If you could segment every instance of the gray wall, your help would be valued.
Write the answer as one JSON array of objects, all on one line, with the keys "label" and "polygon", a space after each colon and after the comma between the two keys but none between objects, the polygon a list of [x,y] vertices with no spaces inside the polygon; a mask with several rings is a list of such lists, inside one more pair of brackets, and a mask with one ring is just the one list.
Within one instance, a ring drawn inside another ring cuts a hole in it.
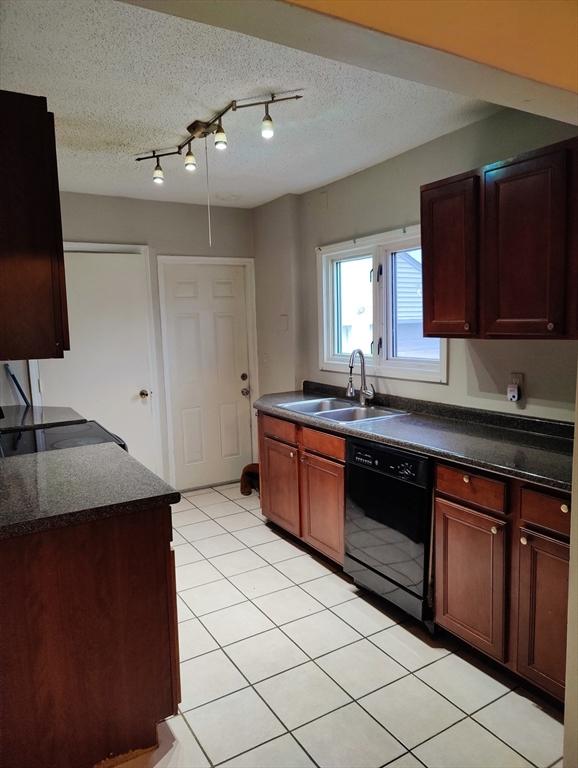
[{"label": "gray wall", "polygon": [[[213,246],[209,249],[207,230],[207,212],[204,206],[71,193],[63,192],[61,196],[63,235],[65,241],[114,244],[147,245],[150,250],[150,267],[157,360],[162,365],[160,314],[157,269],[157,255],[211,256],[249,258],[254,255],[252,211],[242,209],[216,207],[212,209]],[[167,434],[163,372],[158,371],[159,398],[158,405],[161,424],[163,462],[167,468]]]},{"label": "gray wall", "polygon": [[273,392],[294,387],[297,375],[296,367],[300,354],[296,347],[296,266],[299,255],[299,198],[293,195],[288,195],[254,210],[254,224],[257,326],[259,353],[259,381],[261,393]]},{"label": "gray wall", "polygon": [[[70,241],[149,245],[158,361],[163,359],[160,353],[160,323],[156,261],[156,254],[255,257],[260,385],[261,393],[298,387],[305,378],[343,385],[343,376],[318,370],[318,315],[315,247],[418,222],[420,184],[574,135],[577,128],[506,109],[478,123],[414,149],[402,155],[323,188],[299,196],[289,195],[253,210],[213,208],[214,247],[208,249],[205,207],[201,206],[69,193],[61,194],[64,239]],[[510,371],[525,372],[528,396],[526,414],[572,420],[574,411],[576,342],[451,341],[449,345],[449,383],[444,385],[386,379],[374,380],[377,391],[514,412],[518,406],[507,403],[503,394]],[[13,394],[0,371],[0,402],[12,402]],[[15,364],[25,381],[25,370]],[[159,409],[164,419],[164,401]]]},{"label": "gray wall", "polygon": [[[297,383],[306,378],[330,383],[345,384],[344,375],[319,371],[318,359],[318,309],[315,247],[396,228],[419,221],[419,190],[421,184],[468,170],[477,166],[576,135],[577,128],[519,112],[504,110],[485,120],[428,143],[381,164],[317,190],[302,195],[300,199],[299,239],[300,243],[297,290],[298,300]],[[486,340],[474,341],[450,340],[449,345],[449,383],[445,385],[377,378],[374,383],[378,391],[475,407],[515,412],[519,406],[506,402],[504,393],[509,373],[514,371],[526,373],[527,402],[524,413],[531,415],[572,420],[574,411],[576,358],[578,353],[578,342],[530,341],[515,342]]]}]

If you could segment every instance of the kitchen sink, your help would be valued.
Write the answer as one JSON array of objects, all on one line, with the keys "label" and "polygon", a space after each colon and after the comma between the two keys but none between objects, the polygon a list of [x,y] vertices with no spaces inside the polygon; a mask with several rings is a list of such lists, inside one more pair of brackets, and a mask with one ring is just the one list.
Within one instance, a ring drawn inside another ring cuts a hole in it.
[{"label": "kitchen sink", "polygon": [[322,414],[322,418],[338,422],[352,422],[373,420],[390,418],[406,414],[406,412],[392,409],[371,406],[367,407],[350,407],[326,412]]},{"label": "kitchen sink", "polygon": [[283,404],[281,407],[298,413],[311,414],[319,414],[328,411],[336,411],[339,409],[351,409],[351,401],[347,401],[334,398],[319,399],[300,401]]}]

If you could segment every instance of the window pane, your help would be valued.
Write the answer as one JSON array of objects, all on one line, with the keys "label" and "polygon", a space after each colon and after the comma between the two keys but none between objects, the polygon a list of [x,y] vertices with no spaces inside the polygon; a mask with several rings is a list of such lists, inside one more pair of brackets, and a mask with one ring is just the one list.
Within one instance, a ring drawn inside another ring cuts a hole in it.
[{"label": "window pane", "polygon": [[371,355],[371,343],[373,339],[373,296],[371,278],[371,271],[373,267],[373,260],[372,256],[354,258],[341,260],[334,262],[335,317],[335,352],[339,354],[349,354],[356,348],[361,348],[366,355]]},{"label": "window pane", "polygon": [[440,360],[440,340],[436,338],[423,338],[422,276],[422,257],[420,248],[403,251],[392,253],[392,322],[393,358]]}]

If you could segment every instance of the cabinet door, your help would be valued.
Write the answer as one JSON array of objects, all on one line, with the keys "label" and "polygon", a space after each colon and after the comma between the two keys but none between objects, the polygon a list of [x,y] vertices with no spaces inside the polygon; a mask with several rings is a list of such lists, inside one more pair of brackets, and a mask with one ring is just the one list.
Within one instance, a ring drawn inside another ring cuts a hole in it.
[{"label": "cabinet door", "polygon": [[484,225],[481,264],[481,310],[482,332],[485,336],[547,337],[564,335],[565,312],[567,219],[566,206],[566,149],[488,169],[484,173]]},{"label": "cabinet door", "polygon": [[566,648],[568,587],[569,571],[569,545],[543,535],[521,528],[519,592],[518,667],[519,673],[559,698],[563,698],[564,692]]},{"label": "cabinet door", "polygon": [[477,333],[477,262],[478,240],[478,196],[479,176],[473,176],[422,190],[421,197],[421,223],[422,245],[424,323],[424,336],[471,336]]},{"label": "cabinet door", "polygon": [[0,127],[0,162],[4,176],[10,183],[3,193],[0,208],[0,301],[0,359],[23,359],[61,357],[68,345],[63,249],[60,215],[53,116],[47,112],[46,99],[0,90],[0,107],[3,117]]},{"label": "cabinet door", "polygon": [[344,466],[338,463],[304,452],[301,457],[301,472],[300,481],[302,524],[302,538],[313,547],[341,564],[344,557]]},{"label": "cabinet door", "polygon": [[435,502],[435,622],[497,659],[505,660],[505,544],[506,522],[438,498]]},{"label": "cabinet door", "polygon": [[261,468],[265,497],[262,509],[264,515],[277,524],[295,535],[300,537],[299,488],[299,478],[297,448],[264,436],[262,442],[263,450]]}]

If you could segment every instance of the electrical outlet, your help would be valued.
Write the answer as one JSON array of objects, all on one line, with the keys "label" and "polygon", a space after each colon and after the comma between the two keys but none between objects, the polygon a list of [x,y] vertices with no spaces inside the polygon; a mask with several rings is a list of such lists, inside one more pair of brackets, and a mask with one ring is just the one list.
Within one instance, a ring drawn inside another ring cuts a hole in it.
[{"label": "electrical outlet", "polygon": [[511,402],[518,402],[522,399],[524,377],[524,373],[510,373],[510,382],[507,387],[507,400]]}]

